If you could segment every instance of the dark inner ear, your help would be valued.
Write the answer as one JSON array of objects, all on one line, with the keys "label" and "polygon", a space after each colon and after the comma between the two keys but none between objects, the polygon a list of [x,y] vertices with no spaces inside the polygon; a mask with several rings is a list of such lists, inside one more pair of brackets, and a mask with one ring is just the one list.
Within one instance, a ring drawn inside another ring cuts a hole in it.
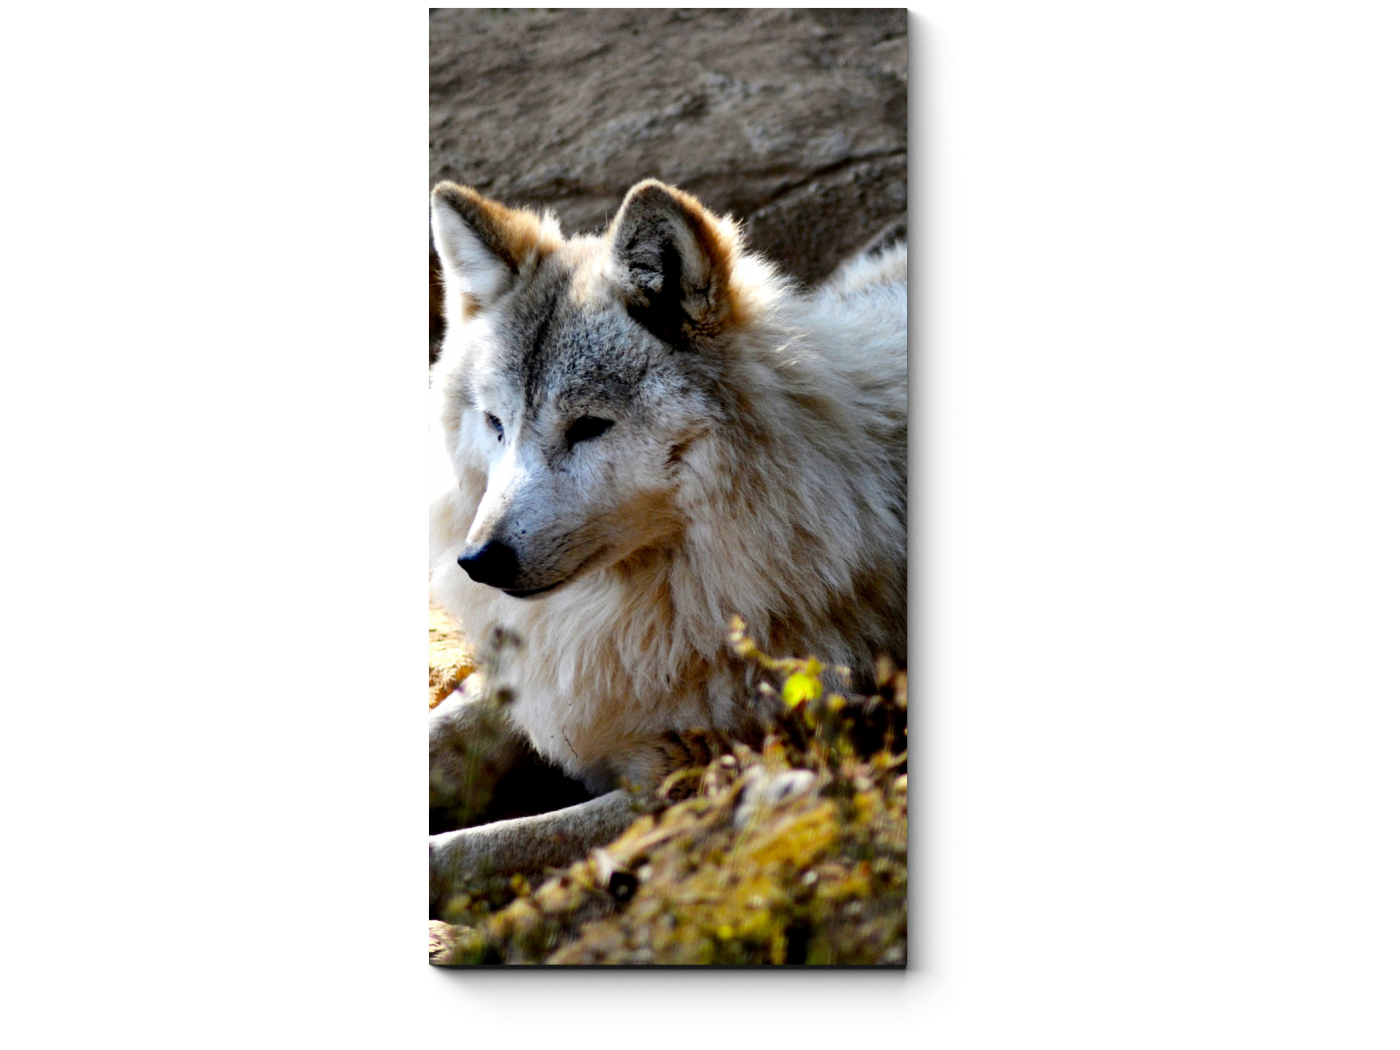
[{"label": "dark inner ear", "polygon": [[667,235],[648,243],[644,233],[639,229],[625,247],[624,254],[629,269],[638,280],[636,286],[641,298],[629,302],[627,308],[630,316],[658,339],[673,346],[680,346],[685,340],[685,328],[693,320],[685,310],[681,254],[673,239]]}]

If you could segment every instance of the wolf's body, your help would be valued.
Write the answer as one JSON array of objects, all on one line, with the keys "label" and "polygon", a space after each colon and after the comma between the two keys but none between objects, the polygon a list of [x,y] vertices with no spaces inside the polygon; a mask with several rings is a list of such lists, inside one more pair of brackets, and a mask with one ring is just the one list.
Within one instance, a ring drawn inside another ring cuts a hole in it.
[{"label": "wolf's body", "polygon": [[903,661],[906,647],[907,388],[905,250],[902,244],[849,263],[815,294],[801,294],[758,258],[744,254],[737,229],[680,192],[651,181],[634,187],[605,234],[563,240],[552,220],[510,210],[448,183],[433,192],[433,226],[445,278],[446,335],[431,377],[431,451],[437,461],[430,510],[430,586],[479,648],[497,625],[519,642],[497,673],[514,695],[509,716],[540,752],[598,789],[627,779],[642,784],[665,772],[667,742],[684,732],[742,733],[755,727],[751,670],[728,645],[728,623],[736,614],[767,652],[817,657],[866,677],[881,653]]}]

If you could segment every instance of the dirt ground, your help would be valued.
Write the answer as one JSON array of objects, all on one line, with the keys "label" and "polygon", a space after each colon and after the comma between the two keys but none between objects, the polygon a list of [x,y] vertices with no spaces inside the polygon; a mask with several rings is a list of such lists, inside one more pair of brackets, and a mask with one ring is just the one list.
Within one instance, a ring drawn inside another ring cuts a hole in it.
[{"label": "dirt ground", "polygon": [[467,649],[455,622],[445,611],[430,601],[428,611],[429,635],[429,708],[433,708],[475,670],[475,665]]}]

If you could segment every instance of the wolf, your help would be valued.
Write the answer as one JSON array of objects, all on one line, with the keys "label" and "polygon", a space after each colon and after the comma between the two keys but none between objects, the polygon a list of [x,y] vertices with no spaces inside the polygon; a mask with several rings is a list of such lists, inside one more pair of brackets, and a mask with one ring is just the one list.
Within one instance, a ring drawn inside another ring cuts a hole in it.
[{"label": "wolf", "polygon": [[[510,649],[494,670],[513,698],[505,709],[516,733],[600,797],[555,813],[429,836],[435,900],[483,869],[514,870],[567,862],[622,832],[634,817],[622,785],[654,784],[681,759],[688,733],[740,738],[763,729],[752,667],[729,644],[729,624],[737,615],[764,651],[815,657],[866,681],[881,655],[905,662],[907,574],[907,248],[889,239],[850,262],[815,292],[805,292],[745,246],[740,227],[678,188],[650,179],[631,188],[604,232],[565,239],[554,216],[505,206],[461,185],[441,182],[431,194],[431,231],[443,272],[444,337],[430,376],[430,592],[456,617],[477,651]],[[462,779],[460,739],[481,726],[482,700],[461,691],[429,716],[433,791],[449,796]]]}]

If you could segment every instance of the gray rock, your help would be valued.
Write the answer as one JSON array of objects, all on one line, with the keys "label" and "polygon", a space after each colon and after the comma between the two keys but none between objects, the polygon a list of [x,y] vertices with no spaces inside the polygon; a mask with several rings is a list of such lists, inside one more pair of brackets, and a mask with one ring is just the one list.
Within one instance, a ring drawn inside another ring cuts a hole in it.
[{"label": "gray rock", "polygon": [[817,282],[879,230],[899,220],[907,210],[907,15],[903,9],[586,10],[446,9],[430,13],[430,185],[443,178],[467,184],[510,205],[553,208],[566,234],[603,228],[632,183],[653,176],[688,189],[715,211],[744,219],[750,245],[805,282]]}]

